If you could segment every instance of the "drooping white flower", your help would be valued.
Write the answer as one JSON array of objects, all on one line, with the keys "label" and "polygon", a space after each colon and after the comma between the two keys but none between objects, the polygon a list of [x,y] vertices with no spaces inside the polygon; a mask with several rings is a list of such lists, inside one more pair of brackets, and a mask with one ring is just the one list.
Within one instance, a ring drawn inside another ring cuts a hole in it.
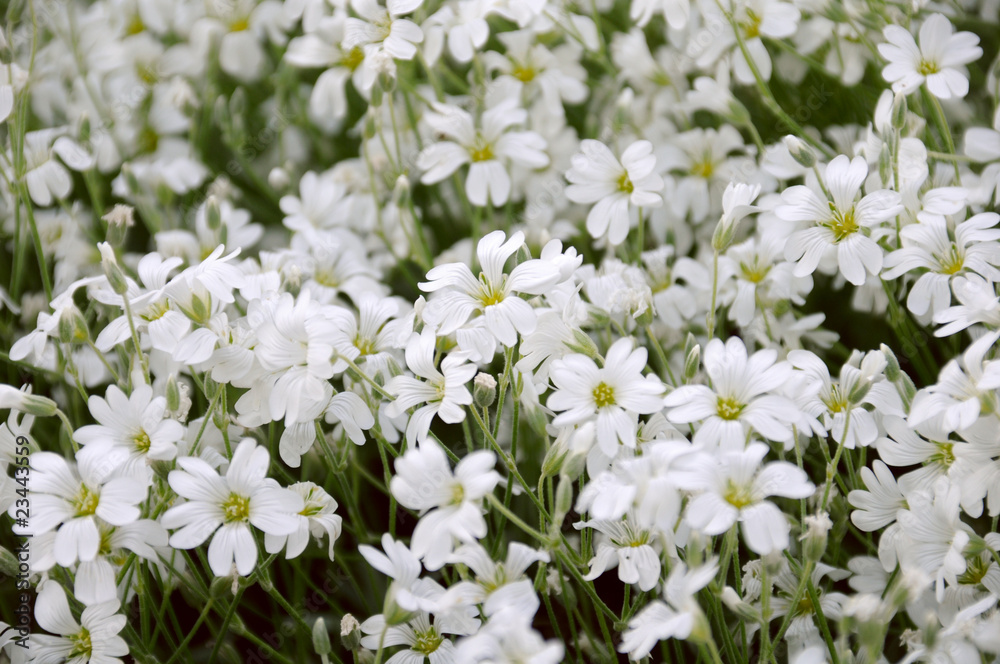
[{"label": "drooping white flower", "polygon": [[342,525],[342,517],[334,513],[338,506],[336,500],[316,484],[306,481],[290,485],[287,489],[301,496],[304,507],[296,516],[297,529],[288,536],[265,533],[265,550],[269,553],[275,553],[285,548],[285,559],[293,559],[304,551],[311,535],[318,540],[325,535],[329,537],[328,554],[330,559],[334,560],[334,545],[341,533]]},{"label": "drooping white flower", "polygon": [[244,439],[236,448],[225,475],[221,475],[201,458],[183,457],[176,462],[182,469],[171,471],[168,477],[171,488],[186,501],[167,510],[160,519],[164,527],[177,530],[170,536],[170,546],[181,549],[189,549],[201,545],[209,536],[213,536],[208,551],[209,565],[216,576],[229,576],[234,566],[239,575],[247,577],[254,569],[258,553],[251,529],[251,525],[270,535],[279,536],[293,535],[301,525],[297,517],[306,506],[301,495],[278,485],[267,477],[270,456],[266,448],[260,447],[251,439]]},{"label": "drooping white flower", "polygon": [[933,14],[921,25],[919,33],[919,47],[910,32],[897,25],[887,25],[883,32],[888,43],[878,45],[879,52],[889,62],[882,72],[884,79],[893,84],[894,90],[909,94],[926,82],[928,92],[941,99],[960,98],[965,97],[969,88],[969,82],[963,66],[980,58],[984,51],[978,46],[979,37],[973,33],[964,31],[956,33],[948,18],[940,14]]},{"label": "drooping white flower", "polygon": [[636,526],[631,518],[615,520],[589,520],[573,524],[577,529],[592,528],[601,533],[597,541],[595,555],[589,562],[590,570],[584,579],[591,580],[598,578],[604,571],[617,567],[619,579],[624,583],[637,584],[642,591],[651,590],[659,581],[661,569],[660,553],[663,545],[654,532]]},{"label": "drooping white flower", "polygon": [[453,472],[443,449],[434,439],[426,439],[415,448],[409,450],[395,461],[396,474],[389,483],[392,493],[402,506],[424,513],[414,531],[411,544],[414,554],[423,559],[424,565],[430,571],[439,569],[446,563],[453,550],[455,540],[470,544],[486,534],[486,524],[481,509],[481,502],[484,496],[492,491],[501,478],[493,468],[496,458],[492,452],[479,451],[468,454],[457,464]]},{"label": "drooping white flower", "polygon": [[616,245],[623,243],[637,215],[637,208],[654,208],[662,205],[663,178],[655,171],[656,161],[651,142],[643,140],[634,142],[623,152],[619,161],[607,146],[596,140],[586,139],[581,142],[580,153],[573,156],[573,166],[565,175],[570,184],[566,191],[567,198],[576,203],[593,204],[586,221],[588,232],[595,238],[606,237],[609,244]]}]

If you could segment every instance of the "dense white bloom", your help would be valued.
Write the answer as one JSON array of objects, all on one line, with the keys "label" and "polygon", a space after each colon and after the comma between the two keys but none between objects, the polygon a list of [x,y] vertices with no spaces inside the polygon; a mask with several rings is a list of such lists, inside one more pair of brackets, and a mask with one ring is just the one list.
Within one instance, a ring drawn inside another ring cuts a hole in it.
[{"label": "dense white bloom", "polygon": [[251,439],[245,439],[237,446],[225,475],[221,476],[204,460],[194,457],[182,457],[176,462],[181,469],[169,472],[170,487],[187,501],[169,508],[160,521],[166,528],[177,529],[170,537],[170,546],[181,549],[189,549],[201,545],[209,536],[214,536],[207,552],[212,572],[218,576],[228,576],[233,568],[243,577],[254,571],[258,553],[250,526],[254,526],[268,535],[289,536],[299,529],[300,521],[296,518],[305,508],[301,494],[280,487],[266,476],[270,460],[267,449],[259,446]]},{"label": "dense white bloom", "polygon": [[919,33],[920,43],[919,47],[910,32],[898,25],[889,25],[884,30],[884,35],[889,44],[879,44],[878,51],[890,62],[882,71],[883,77],[893,85],[893,89],[908,94],[926,82],[928,92],[940,98],[965,97],[970,84],[962,66],[981,58],[983,51],[978,45],[979,37],[973,33],[964,31],[956,33],[948,18],[940,14],[933,14],[921,25]]},{"label": "dense white bloom", "polygon": [[620,162],[604,144],[595,140],[587,139],[581,142],[581,152],[574,156],[572,168],[565,175],[570,184],[566,191],[567,199],[582,204],[594,204],[587,217],[587,229],[594,238],[606,237],[611,246],[621,244],[626,238],[637,208],[654,208],[662,205],[663,178],[655,171],[656,161],[650,141],[637,141],[623,151]]}]

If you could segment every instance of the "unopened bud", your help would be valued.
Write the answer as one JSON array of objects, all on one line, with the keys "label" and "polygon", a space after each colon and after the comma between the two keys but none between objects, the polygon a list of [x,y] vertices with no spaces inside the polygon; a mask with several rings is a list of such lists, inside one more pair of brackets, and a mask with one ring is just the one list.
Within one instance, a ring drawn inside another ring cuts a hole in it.
[{"label": "unopened bud", "polygon": [[700,345],[696,344],[688,353],[685,359],[684,374],[685,383],[691,381],[697,373],[700,367]]},{"label": "unopened bud", "polygon": [[887,183],[891,181],[893,176],[893,160],[891,151],[888,144],[883,143],[880,153],[878,165],[880,178],[883,183]]},{"label": "unopened bud", "polygon": [[892,126],[896,129],[901,129],[905,126],[908,109],[906,95],[901,92],[896,92],[893,99],[892,112]]},{"label": "unopened bud", "polygon": [[760,621],[760,615],[751,604],[743,600],[732,587],[726,586],[723,590],[720,597],[723,603],[733,612],[743,619],[752,623],[756,623]]},{"label": "unopened bud", "polygon": [[89,337],[89,330],[81,312],[76,306],[71,304],[63,309],[60,317],[58,326],[60,341],[67,344],[85,342]]},{"label": "unopened bud", "polygon": [[116,294],[123,295],[128,291],[128,284],[124,274],[117,262],[114,251],[110,244],[106,242],[97,243],[102,257],[102,267],[111,287]]},{"label": "unopened bud", "polygon": [[598,358],[598,350],[596,345],[589,335],[577,328],[573,328],[574,343],[566,345],[573,351],[584,354],[592,359]]},{"label": "unopened bud", "polygon": [[807,560],[817,562],[822,559],[826,549],[829,532],[833,525],[826,512],[821,512],[815,515],[806,516],[804,522],[808,530],[799,538],[803,543],[803,552]]},{"label": "unopened bud", "polygon": [[568,514],[572,506],[573,500],[573,488],[574,480],[566,475],[561,475],[557,484],[556,497],[556,516],[554,521],[561,522],[563,517]]},{"label": "unopened bud", "polygon": [[214,195],[210,195],[205,203],[206,207],[206,221],[208,226],[211,230],[216,231],[220,229],[222,224],[220,207],[217,199]]},{"label": "unopened bud", "polygon": [[7,577],[12,578],[16,577],[19,572],[19,562],[13,553],[4,547],[0,547],[0,573]]},{"label": "unopened bud", "polygon": [[473,385],[473,393],[474,403],[481,408],[487,408],[492,405],[496,398],[496,393],[497,383],[493,376],[481,372],[476,375]]},{"label": "unopened bud", "polygon": [[886,378],[891,382],[895,383],[901,378],[901,369],[897,358],[891,348],[885,344],[881,344],[880,349],[886,360]]},{"label": "unopened bud", "polygon": [[816,162],[815,156],[813,152],[806,143],[797,137],[792,135],[788,135],[784,137],[783,142],[793,159],[805,168],[812,168]]},{"label": "unopened bud", "polygon": [[176,374],[171,374],[168,378],[166,386],[166,391],[167,411],[174,412],[179,410],[181,403],[181,393]]},{"label": "unopened bud", "polygon": [[268,183],[274,190],[281,191],[288,187],[290,183],[290,177],[287,171],[280,167],[275,167],[268,173]]},{"label": "unopened bud", "polygon": [[852,404],[859,404],[867,395],[872,386],[871,380],[863,380],[857,384],[848,396],[848,401]]},{"label": "unopened bud", "polygon": [[116,204],[113,209],[103,216],[102,219],[107,222],[106,238],[107,242],[113,246],[118,247],[122,246],[128,229],[134,225],[134,209],[132,206],[123,204]]},{"label": "unopened bud", "polygon": [[410,196],[410,182],[406,175],[401,174],[398,177],[394,186],[392,196],[393,203],[399,208],[403,208],[409,206]]},{"label": "unopened bud", "polygon": [[[374,114],[375,113],[369,112],[364,119],[363,128],[363,135],[365,139],[371,139],[375,137],[377,132]],[[372,95],[373,93],[373,104],[375,92],[373,87]]]},{"label": "unopened bud", "polygon": [[561,472],[560,471],[568,452],[565,446],[557,443],[550,446],[543,459],[541,467],[541,478],[552,477]]},{"label": "unopened bud", "polygon": [[713,233],[711,242],[713,250],[720,253],[726,250],[732,243],[734,239],[738,223],[723,216],[718,222]]},{"label": "unopened bud", "polygon": [[328,655],[332,650],[332,648],[328,632],[323,618],[319,617],[315,622],[312,629],[312,643],[315,652],[320,655]]},{"label": "unopened bud", "polygon": [[357,619],[351,614],[347,614],[341,619],[340,631],[341,642],[344,648],[349,651],[355,651],[360,647],[361,635],[361,626]]}]

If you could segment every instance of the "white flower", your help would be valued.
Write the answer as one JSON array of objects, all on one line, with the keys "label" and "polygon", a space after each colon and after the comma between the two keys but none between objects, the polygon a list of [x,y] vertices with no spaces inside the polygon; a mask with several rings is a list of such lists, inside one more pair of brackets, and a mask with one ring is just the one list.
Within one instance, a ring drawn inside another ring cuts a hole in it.
[{"label": "white flower", "polygon": [[421,183],[434,184],[448,177],[464,164],[471,163],[465,185],[469,201],[476,206],[486,206],[488,201],[497,206],[505,204],[511,195],[511,179],[505,162],[509,160],[531,169],[543,168],[549,164],[549,158],[544,151],[547,146],[545,139],[535,131],[508,131],[512,126],[525,124],[528,117],[526,110],[517,107],[517,99],[507,99],[483,113],[479,130],[469,113],[457,107],[434,102],[433,111],[424,114],[424,120],[432,131],[447,138],[427,146],[417,157],[417,167],[423,171]]},{"label": "white flower", "polygon": [[538,259],[530,259],[519,264],[508,274],[503,271],[506,263],[524,244],[524,235],[520,230],[507,239],[503,231],[498,230],[483,236],[477,247],[477,257],[482,270],[477,281],[465,263],[449,263],[432,268],[427,274],[427,282],[420,283],[420,288],[426,292],[438,293],[428,304],[423,313],[424,320],[436,327],[439,335],[450,334],[465,325],[471,315],[477,312],[482,314],[488,334],[507,347],[515,346],[519,337],[533,332],[536,325],[536,312],[518,293],[537,295],[546,292],[560,280],[560,271],[554,263]]},{"label": "white flower", "polygon": [[662,383],[652,374],[643,377],[642,372],[646,365],[647,351],[644,347],[634,348],[632,338],[624,338],[615,342],[608,351],[602,367],[598,368],[593,360],[583,354],[572,354],[553,361],[550,368],[551,378],[557,389],[548,399],[547,406],[555,411],[563,411],[551,422],[556,426],[568,426],[582,423],[591,419],[596,421],[598,444],[607,456],[616,457],[620,444],[633,449],[636,445],[637,415],[655,413],[662,408]]},{"label": "white flower", "polygon": [[250,524],[270,535],[291,535],[298,530],[300,523],[296,517],[304,508],[303,498],[297,493],[280,487],[266,476],[270,459],[268,451],[251,439],[245,439],[237,446],[225,475],[221,476],[201,458],[183,457],[176,461],[182,470],[171,471],[168,477],[171,488],[188,501],[170,508],[160,519],[164,527],[175,530],[170,539],[170,546],[180,549],[189,549],[200,545],[214,533],[208,552],[209,565],[216,576],[229,576],[234,565],[238,574],[245,577],[253,571],[258,553]]},{"label": "white flower", "polygon": [[921,214],[919,223],[906,226],[900,233],[903,247],[886,256],[883,278],[889,280],[894,279],[907,272],[922,268],[927,270],[916,279],[907,298],[907,308],[918,316],[929,312],[936,316],[949,306],[951,301],[951,280],[957,275],[972,272],[992,281],[1000,281],[1000,271],[996,267],[1000,262],[1000,229],[994,228],[1000,220],[1000,215],[993,213],[980,213],[956,225],[954,229],[954,241],[950,237],[947,219],[939,215]]},{"label": "white flower", "polygon": [[655,170],[656,162],[651,142],[643,140],[634,142],[622,153],[621,161],[600,141],[586,139],[581,142],[581,152],[573,156],[572,168],[565,175],[570,184],[566,191],[567,198],[575,203],[594,204],[587,217],[587,229],[594,238],[606,237],[611,246],[621,244],[627,235],[637,208],[654,208],[662,205],[663,180]]},{"label": "white flower", "polygon": [[693,635],[703,637],[709,628],[695,594],[714,579],[718,571],[717,560],[713,558],[701,566],[688,570],[684,562],[678,562],[671,571],[664,585],[663,592],[665,601],[654,600],[644,607],[629,623],[628,628],[623,634],[619,652],[628,653],[630,659],[636,661],[648,655],[657,642],[669,638],[687,639]]},{"label": "white flower", "polygon": [[884,79],[893,84],[893,90],[909,94],[925,82],[930,93],[941,99],[962,98],[968,93],[969,83],[963,66],[980,58],[984,51],[978,46],[979,37],[973,33],[964,31],[956,33],[950,21],[942,14],[933,14],[921,25],[919,33],[920,43],[919,49],[911,33],[897,25],[887,25],[883,32],[888,44],[879,44],[878,51],[889,62],[882,72]]},{"label": "white flower", "polygon": [[970,540],[967,528],[960,520],[960,502],[961,488],[945,477],[940,477],[934,483],[932,492],[916,492],[908,497],[909,509],[900,511],[898,518],[906,544],[900,549],[904,565],[915,565],[934,579],[936,598],[940,601],[944,600],[945,584],[953,585],[957,583],[957,575],[965,571],[967,565],[962,551]]},{"label": "white flower", "polygon": [[533,616],[539,607],[539,601],[534,591],[532,580],[524,577],[529,566],[536,562],[549,562],[550,558],[546,552],[536,550],[518,542],[512,542],[509,546],[506,558],[503,562],[495,562],[487,551],[478,543],[465,544],[456,549],[448,562],[463,564],[475,573],[475,581],[460,581],[449,588],[441,604],[447,604],[449,598],[453,597],[469,605],[482,604],[484,616],[492,616],[502,611],[515,610],[519,615]]},{"label": "white flower", "polygon": [[972,273],[966,276],[960,276],[952,279],[952,291],[959,304],[940,311],[933,316],[934,323],[944,325],[933,333],[937,337],[950,336],[980,322],[993,328],[1000,328],[1000,299],[996,296],[995,283]]},{"label": "white flower", "polygon": [[[423,41],[424,35],[418,26],[410,20],[399,18],[416,10],[424,0],[387,0],[385,7],[379,5],[378,0],[352,0],[351,6],[361,18],[347,18],[343,48],[348,51],[357,46],[376,45],[378,50],[383,50],[394,58],[405,60],[411,60],[417,53],[416,44]],[[366,53],[366,57],[374,53]]]},{"label": "white flower", "polygon": [[693,464],[686,470],[677,474],[677,483],[684,489],[700,491],[688,504],[684,517],[692,527],[710,535],[719,535],[726,532],[738,521],[742,524],[742,534],[748,548],[761,555],[786,549],[789,543],[789,525],[785,516],[777,506],[765,499],[769,496],[780,496],[790,498],[808,498],[816,490],[803,470],[788,462],[772,462],[761,467],[761,462],[769,450],[766,444],[752,441],[745,450],[721,452],[712,464]]},{"label": "white flower", "polygon": [[452,424],[462,422],[466,415],[463,407],[472,404],[472,396],[466,385],[477,372],[477,367],[467,361],[467,356],[461,352],[452,352],[442,360],[440,372],[434,365],[436,337],[433,329],[427,326],[421,334],[414,334],[405,351],[407,367],[422,380],[408,376],[395,376],[386,385],[386,391],[397,398],[384,409],[390,417],[401,416],[407,409],[422,403],[427,403],[413,413],[407,422],[406,435],[409,446],[416,441],[427,441],[431,421],[436,414],[443,422]]},{"label": "white flower", "polygon": [[32,662],[72,662],[76,664],[122,664],[121,657],[129,653],[128,644],[117,634],[126,626],[127,616],[117,613],[120,605],[117,599],[87,606],[83,611],[79,622],[73,617],[63,587],[53,580],[48,580],[40,585],[34,609],[34,616],[40,626],[47,631],[60,636],[31,635],[30,643]]},{"label": "white flower", "polygon": [[455,647],[452,641],[443,636],[447,633],[458,633],[440,625],[438,620],[432,625],[429,615],[425,612],[421,612],[408,622],[400,625],[386,626],[386,618],[381,614],[369,618],[361,624],[361,629],[366,635],[361,640],[361,645],[371,650],[378,650],[381,642],[383,647],[402,646],[406,647],[387,659],[385,664],[423,664],[426,657],[433,664],[456,664]]},{"label": "white flower", "polygon": [[[114,468],[115,463],[96,457],[80,459],[75,471],[62,456],[51,452],[36,452],[29,457],[31,469],[27,485],[31,493],[31,517],[26,528],[15,527],[14,532],[41,535],[57,528],[54,553],[56,562],[65,568],[78,561],[91,561],[98,553],[101,542],[97,518],[112,525],[121,526],[137,521],[141,513],[137,506],[146,496],[146,490],[139,482],[125,477],[107,478]],[[13,518],[16,505],[12,506],[9,512]]]},{"label": "white flower", "polygon": [[286,547],[286,559],[295,558],[304,551],[311,535],[318,540],[326,534],[329,538],[328,553],[330,560],[334,560],[334,544],[341,534],[342,518],[334,513],[338,506],[336,500],[320,487],[311,482],[298,482],[289,486],[288,490],[300,495],[305,506],[297,515],[297,529],[288,536],[265,533],[265,550],[269,553],[276,553]]},{"label": "white flower", "polygon": [[531,616],[512,607],[508,607],[493,616],[475,635],[459,640],[456,646],[455,661],[470,664],[559,664],[564,661],[565,646],[557,640],[544,641],[541,635],[530,626]]},{"label": "white flower", "polygon": [[794,273],[798,278],[813,273],[827,250],[835,248],[841,274],[855,286],[864,285],[867,273],[878,276],[883,264],[882,250],[870,236],[875,227],[902,212],[898,193],[887,190],[874,191],[855,202],[868,173],[868,166],[863,156],[852,159],[840,154],[827,165],[824,178],[832,200],[823,199],[808,187],[798,184],[782,192],[782,203],[774,211],[783,220],[813,224],[809,228],[795,232],[788,240],[785,249],[785,258],[790,261],[797,261]]},{"label": "white flower", "polygon": [[118,454],[126,464],[125,471],[138,479],[146,477],[144,467],[149,461],[173,459],[177,453],[176,443],[184,436],[184,427],[179,422],[164,418],[167,404],[165,396],[153,397],[153,389],[147,385],[140,385],[127,397],[116,385],[108,387],[105,400],[93,394],[88,401],[90,412],[99,424],[85,426],[75,431],[74,438],[85,447],[81,454]]},{"label": "white flower", "polygon": [[436,441],[427,439],[395,461],[396,474],[389,483],[392,494],[404,507],[425,512],[414,530],[411,544],[414,554],[423,559],[425,567],[431,571],[440,569],[451,555],[455,539],[469,544],[486,535],[487,529],[480,505],[484,496],[492,491],[501,478],[493,468],[496,459],[492,452],[479,451],[468,454],[457,464],[453,474],[444,451]]},{"label": "white flower", "polygon": [[791,367],[785,362],[776,363],[777,353],[773,350],[761,350],[748,357],[745,345],[739,337],[732,337],[724,343],[718,339],[711,340],[704,351],[704,367],[714,387],[702,385],[683,385],[665,396],[664,404],[670,409],[667,416],[672,423],[690,423],[703,421],[692,439],[698,445],[712,447],[720,446],[725,450],[741,450],[751,430],[768,439],[779,441],[791,440],[791,425],[798,417],[797,408],[785,397],[773,393],[786,383],[791,375]]},{"label": "white flower", "polygon": [[663,545],[653,532],[637,527],[632,517],[618,520],[590,520],[574,524],[574,528],[581,529],[585,527],[596,529],[601,535],[598,539],[594,557],[589,561],[590,569],[584,580],[594,580],[607,570],[617,566],[619,579],[624,583],[637,584],[642,591],[651,590],[659,581],[661,569],[660,553]]}]

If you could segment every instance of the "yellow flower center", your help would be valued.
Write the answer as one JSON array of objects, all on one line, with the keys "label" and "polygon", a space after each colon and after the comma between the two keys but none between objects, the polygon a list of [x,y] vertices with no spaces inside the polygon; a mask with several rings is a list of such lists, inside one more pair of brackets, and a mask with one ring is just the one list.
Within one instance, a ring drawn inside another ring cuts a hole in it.
[{"label": "yellow flower center", "polygon": [[614,388],[602,382],[594,388],[592,392],[595,404],[599,408],[615,405]]},{"label": "yellow flower center", "polygon": [[375,345],[374,341],[368,338],[357,335],[354,341],[355,347],[359,350],[360,356],[369,355],[375,353]]},{"label": "yellow flower center", "polygon": [[451,493],[450,503],[448,504],[456,505],[460,504],[464,501],[465,493],[463,485],[459,483],[452,486]]},{"label": "yellow flower center", "polygon": [[143,430],[133,437],[133,440],[136,450],[143,454],[148,453],[151,446],[151,441],[149,435]]},{"label": "yellow flower center", "polygon": [[249,518],[249,507],[250,499],[232,492],[222,506],[226,523],[239,522],[246,522]]},{"label": "yellow flower center", "polygon": [[145,27],[140,15],[138,14],[134,14],[126,28],[126,35],[130,36],[138,34],[144,31]]},{"label": "yellow flower center", "polygon": [[355,45],[348,53],[344,55],[341,61],[341,64],[352,72],[358,68],[363,62],[365,56],[363,50],[359,47]]},{"label": "yellow flower center", "polygon": [[479,277],[480,285],[479,301],[484,308],[490,306],[503,302],[506,296],[504,290],[503,283],[498,287],[488,281],[484,274],[480,273]]},{"label": "yellow flower center", "polygon": [[73,503],[76,517],[84,517],[94,515],[98,506],[100,498],[99,492],[92,491],[84,484]]},{"label": "yellow flower center", "polygon": [[440,646],[444,639],[436,631],[435,627],[431,627],[425,631],[420,631],[414,630],[414,634],[416,638],[416,642],[411,648],[412,650],[427,656],[435,652]]},{"label": "yellow flower center", "polygon": [[618,181],[618,189],[623,192],[630,194],[634,191],[634,186],[626,172],[622,174]]},{"label": "yellow flower center", "polygon": [[476,140],[469,150],[470,157],[473,162],[481,162],[491,160],[495,158],[491,144],[484,139],[481,135],[477,135]]},{"label": "yellow flower center", "polygon": [[229,28],[231,32],[239,32],[247,30],[249,27],[248,19],[244,17],[236,19],[229,24]]},{"label": "yellow flower center", "polygon": [[149,322],[162,318],[169,310],[169,305],[167,299],[150,304],[143,312],[140,313],[140,317]]},{"label": "yellow flower center", "polygon": [[727,420],[736,420],[746,406],[732,397],[719,397],[717,403],[717,413],[720,418]]},{"label": "yellow flower center", "polygon": [[81,628],[81,631],[74,635],[69,636],[72,648],[67,658],[71,660],[77,657],[82,657],[86,660],[89,660],[92,653],[93,647],[90,633],[87,628]]},{"label": "yellow flower center", "polygon": [[801,615],[807,615],[814,612],[813,604],[808,594],[806,594],[800,600],[798,604],[795,608],[794,615],[800,616]]},{"label": "yellow flower center", "polygon": [[841,394],[841,391],[838,385],[834,385],[831,390],[830,398],[823,401],[832,413],[837,413],[847,411],[850,405],[847,396]]},{"label": "yellow flower center", "polygon": [[771,268],[770,264],[761,265],[756,257],[750,265],[741,262],[740,266],[744,279],[756,284],[761,282],[765,279]]},{"label": "yellow flower center", "polygon": [[750,490],[750,486],[738,485],[729,480],[727,486],[724,499],[735,508],[740,509],[753,503],[753,499]]},{"label": "yellow flower center", "polygon": [[522,82],[527,83],[533,80],[537,73],[535,69],[529,65],[518,64],[512,70],[511,75]]},{"label": "yellow flower center", "polygon": [[989,558],[985,559],[979,556],[975,556],[968,560],[966,570],[962,575],[958,577],[958,583],[965,585],[976,585],[980,583],[985,576],[991,564]]},{"label": "yellow flower center", "polygon": [[747,19],[740,24],[744,32],[745,39],[752,39],[758,37],[760,34],[760,26],[762,21],[762,17],[758,16],[752,9],[746,9]]},{"label": "yellow flower center", "polygon": [[854,208],[841,212],[831,201],[830,206],[833,218],[827,225],[834,234],[835,240],[838,243],[859,231],[859,226],[855,217]]},{"label": "yellow flower center", "polygon": [[692,164],[690,171],[692,175],[708,179],[714,174],[714,165],[711,160],[707,155],[703,160]]},{"label": "yellow flower center", "polygon": [[916,71],[921,75],[926,76],[937,73],[940,71],[938,64],[927,60],[921,59]]},{"label": "yellow flower center", "polygon": [[926,464],[935,464],[947,469],[955,462],[956,458],[954,451],[954,443],[950,442],[944,442],[932,441],[938,450],[927,459]]},{"label": "yellow flower center", "polygon": [[939,264],[941,274],[953,275],[961,271],[964,266],[964,257],[958,247],[953,243],[943,256],[935,256]]}]

